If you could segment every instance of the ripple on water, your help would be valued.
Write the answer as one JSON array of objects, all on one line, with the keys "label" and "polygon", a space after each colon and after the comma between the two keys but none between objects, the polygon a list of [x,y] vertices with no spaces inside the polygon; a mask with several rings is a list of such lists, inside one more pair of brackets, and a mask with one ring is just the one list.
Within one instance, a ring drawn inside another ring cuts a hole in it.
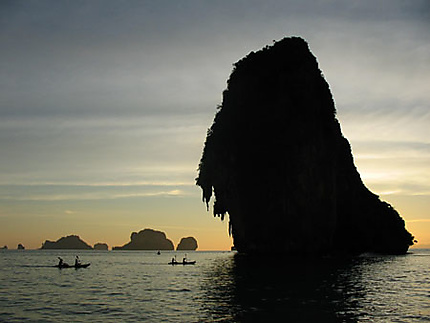
[{"label": "ripple on water", "polygon": [[280,317],[289,321],[348,322],[388,322],[393,321],[416,322],[430,320],[430,251],[420,251],[419,255],[412,254],[398,257],[384,257],[368,255],[355,259],[336,262],[289,259],[289,266],[276,266],[277,260],[268,258],[261,267],[250,259],[235,257],[230,253],[197,252],[188,254],[198,261],[194,267],[165,265],[175,253],[166,254],[166,261],[149,252],[110,252],[101,254],[94,251],[82,252],[79,257],[91,260],[92,264],[89,269],[63,271],[49,267],[59,254],[65,259],[74,257],[75,252],[59,251],[52,252],[30,251],[19,254],[10,251],[6,253],[1,252],[0,271],[2,275],[0,294],[0,321],[11,322],[39,321],[46,322],[70,321],[77,322],[139,322],[143,321],[156,322],[215,322],[270,321]]}]

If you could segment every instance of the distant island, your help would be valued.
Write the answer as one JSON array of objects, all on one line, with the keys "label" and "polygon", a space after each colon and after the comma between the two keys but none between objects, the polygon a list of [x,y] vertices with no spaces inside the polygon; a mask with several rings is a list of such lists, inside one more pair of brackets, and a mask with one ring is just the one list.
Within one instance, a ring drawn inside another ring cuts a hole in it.
[{"label": "distant island", "polygon": [[137,233],[135,232],[131,233],[130,242],[122,246],[113,247],[112,250],[174,250],[174,246],[171,240],[167,239],[166,234],[163,232],[147,228]]},{"label": "distant island", "polygon": [[196,250],[198,247],[197,240],[193,237],[186,237],[181,239],[179,244],[178,245],[176,250]]},{"label": "distant island", "polygon": [[94,250],[101,250],[105,251],[108,250],[108,245],[105,243],[96,243],[94,246]]},{"label": "distant island", "polygon": [[[138,232],[131,232],[130,241],[124,245],[112,247],[112,250],[175,250],[173,242],[168,238],[164,232],[148,228],[146,228]],[[109,250],[109,247],[107,243],[101,242],[96,243],[93,247],[84,241],[77,235],[71,235],[62,237],[56,241],[45,240],[40,249],[70,249],[93,250]],[[180,240],[176,250],[196,250],[198,247],[197,240],[193,237],[185,237]],[[23,245],[19,244],[17,249],[26,249]],[[7,245],[2,248],[7,250]]]},{"label": "distant island", "polygon": [[18,250],[25,250],[24,244],[23,246],[20,242],[17,247]]},{"label": "distant island", "polygon": [[51,241],[47,240],[43,243],[41,248],[39,249],[78,249],[89,250],[93,249],[92,247],[82,240],[81,240],[79,236],[75,235],[71,235],[69,236],[63,237],[56,241]]}]

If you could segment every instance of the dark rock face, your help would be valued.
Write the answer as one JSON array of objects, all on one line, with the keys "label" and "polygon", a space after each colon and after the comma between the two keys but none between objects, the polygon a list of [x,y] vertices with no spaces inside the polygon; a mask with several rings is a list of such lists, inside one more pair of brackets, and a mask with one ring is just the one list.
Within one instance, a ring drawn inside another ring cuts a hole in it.
[{"label": "dark rock face", "polygon": [[342,135],[330,89],[322,74],[314,57],[303,39],[294,37],[284,39],[258,52],[253,52],[236,64],[223,95],[223,101],[208,132],[196,182],[203,189],[203,200],[208,204],[214,192],[214,215],[223,218],[228,213],[234,244],[239,252],[280,252],[308,254],[377,252],[398,254],[405,253],[413,242],[413,237],[405,228],[404,222],[392,206],[382,201],[365,187],[355,166],[348,140]]},{"label": "dark rock face", "polygon": [[198,247],[197,240],[193,237],[184,237],[186,238],[181,238],[181,240],[177,247],[177,250],[196,250]]},{"label": "dark rock face", "polygon": [[94,250],[100,250],[107,251],[108,249],[108,245],[105,243],[96,243],[94,246]]},{"label": "dark rock face", "polygon": [[123,246],[118,247],[114,247],[113,250],[174,250],[174,246],[171,240],[167,239],[165,233],[163,232],[150,229],[144,229],[138,233],[134,232],[131,235],[130,239],[131,241]]},{"label": "dark rock face", "polygon": [[47,240],[43,243],[41,249],[92,249],[92,247],[82,240],[76,235],[71,235],[69,236],[63,237],[56,241],[55,242]]}]

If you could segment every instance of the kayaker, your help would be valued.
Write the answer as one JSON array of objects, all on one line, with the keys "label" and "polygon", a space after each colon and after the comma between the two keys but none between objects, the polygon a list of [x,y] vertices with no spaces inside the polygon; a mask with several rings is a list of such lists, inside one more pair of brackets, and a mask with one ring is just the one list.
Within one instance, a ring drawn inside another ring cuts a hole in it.
[{"label": "kayaker", "polygon": [[60,257],[58,257],[59,261],[58,267],[59,265],[59,267],[63,266],[64,262],[62,258]]},{"label": "kayaker", "polygon": [[76,256],[75,259],[75,267],[78,267],[80,265],[80,261],[78,256]]}]

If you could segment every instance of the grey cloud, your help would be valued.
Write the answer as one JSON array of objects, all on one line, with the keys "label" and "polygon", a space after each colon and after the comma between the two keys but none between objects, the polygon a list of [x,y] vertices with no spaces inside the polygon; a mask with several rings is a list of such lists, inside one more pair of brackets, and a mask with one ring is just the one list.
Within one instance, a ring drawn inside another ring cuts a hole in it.
[{"label": "grey cloud", "polygon": [[[352,60],[337,60],[331,64],[331,57],[338,57],[334,51],[367,43],[359,33],[371,35],[379,25],[385,26],[381,19],[415,19],[421,16],[420,4],[398,6],[379,1],[370,3],[347,4],[343,2],[321,1],[311,6],[299,1],[270,1],[266,3],[241,1],[231,3],[196,1],[175,2],[121,1],[62,2],[46,1],[33,1],[20,4],[3,17],[3,30],[0,35],[5,48],[1,68],[5,78],[1,79],[3,104],[0,109],[2,115],[97,114],[140,113],[162,111],[173,105],[180,106],[185,112],[196,92],[202,100],[211,101],[223,88],[232,63],[247,53],[287,34],[296,33],[308,38],[317,55],[325,59],[324,69],[332,75],[338,65],[361,66]],[[347,58],[387,56],[372,45],[359,56],[355,55],[356,47],[351,47],[353,51],[342,54]],[[379,34],[385,37],[397,34],[403,29],[395,28],[396,32],[387,29]],[[336,79],[347,80],[349,85],[355,82],[336,74]],[[364,24],[363,19],[372,21]],[[396,37],[389,43],[395,43]]]},{"label": "grey cloud", "polygon": [[[307,39],[331,85],[346,135],[352,142],[376,126],[390,129],[390,122],[396,121],[413,141],[428,134],[423,124],[428,121],[428,91],[424,91],[424,84],[429,84],[429,38],[426,2],[380,1],[319,1],[313,4],[303,1],[180,1],[6,1],[1,3],[0,18],[0,39],[2,46],[0,65],[0,145],[7,153],[0,164],[3,181],[48,180],[66,181],[70,178],[100,180],[115,176],[126,179],[132,173],[136,180],[141,180],[140,173],[148,173],[153,180],[172,176],[180,169],[178,177],[194,178],[206,131],[211,122],[233,63],[248,53],[287,35],[296,34]],[[418,122],[414,134],[406,130],[411,122]],[[398,130],[391,127],[390,134]]]},{"label": "grey cloud", "polygon": [[202,146],[206,127],[192,117],[187,116],[160,118],[120,119],[90,119],[76,123],[59,119],[15,120],[0,128],[0,145],[5,153],[0,164],[1,179],[4,184],[22,183],[46,181],[69,182],[71,178],[78,181],[105,181],[113,178],[119,181],[138,181],[142,180],[157,181],[161,179],[192,182]]}]

